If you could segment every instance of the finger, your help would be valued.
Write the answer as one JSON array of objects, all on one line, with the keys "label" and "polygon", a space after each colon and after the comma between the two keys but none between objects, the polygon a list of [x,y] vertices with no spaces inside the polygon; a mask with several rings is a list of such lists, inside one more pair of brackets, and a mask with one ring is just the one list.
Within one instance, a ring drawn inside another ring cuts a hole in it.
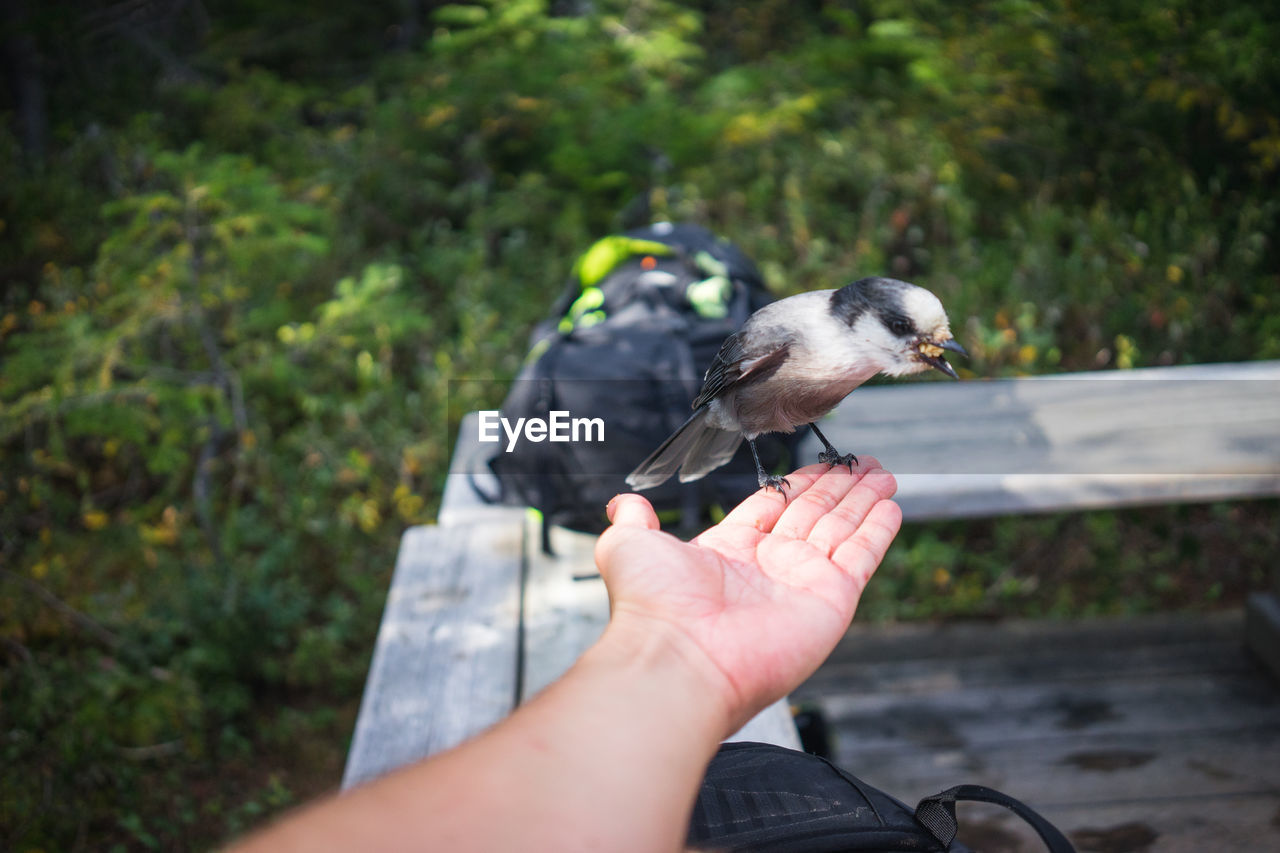
[{"label": "finger", "polygon": [[651,504],[642,496],[632,493],[623,493],[615,496],[606,507],[606,512],[612,524],[625,527],[637,527],[649,529],[658,529],[661,524]]},{"label": "finger", "polygon": [[877,502],[893,497],[898,484],[892,474],[883,468],[876,468],[868,471],[839,501],[832,509],[816,521],[808,535],[808,541],[823,554],[829,556],[850,537],[855,534]]},{"label": "finger", "polygon": [[634,547],[636,536],[646,536],[640,532],[659,529],[659,521],[649,501],[641,496],[633,493],[617,494],[607,505],[606,512],[612,523],[597,540],[594,550],[595,563],[607,581],[614,556],[623,553],[627,547]]},{"label": "finger", "polygon": [[743,501],[725,516],[720,524],[741,525],[765,531],[771,530],[786,507],[796,496],[806,490],[825,473],[828,467],[824,463],[804,467],[786,476],[789,485],[785,487],[785,496],[770,488],[761,488]]},{"label": "finger", "polygon": [[836,548],[831,557],[832,562],[853,579],[859,590],[863,588],[883,559],[900,528],[902,520],[901,510],[894,501],[885,499],[875,504],[869,512],[857,531]]},{"label": "finger", "polygon": [[879,461],[867,456],[851,472],[841,466],[831,467],[803,493],[793,498],[782,513],[773,528],[773,533],[802,540],[807,539],[815,524],[823,517],[832,511],[869,471],[879,469]]}]

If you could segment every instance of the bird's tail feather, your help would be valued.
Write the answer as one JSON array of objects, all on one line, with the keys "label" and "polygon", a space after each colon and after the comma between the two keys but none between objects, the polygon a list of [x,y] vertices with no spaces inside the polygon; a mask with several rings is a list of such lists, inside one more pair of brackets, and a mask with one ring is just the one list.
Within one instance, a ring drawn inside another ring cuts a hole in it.
[{"label": "bird's tail feather", "polygon": [[680,482],[688,482],[699,479],[731,459],[742,440],[741,432],[721,430],[707,424],[708,409],[704,406],[700,408],[633,471],[626,478],[627,484],[638,491],[658,486],[680,470]]},{"label": "bird's tail feather", "polygon": [[698,439],[698,443],[686,452],[679,476],[680,482],[691,482],[702,478],[715,469],[727,463],[732,459],[743,439],[741,432],[722,430],[710,427],[704,427]]}]

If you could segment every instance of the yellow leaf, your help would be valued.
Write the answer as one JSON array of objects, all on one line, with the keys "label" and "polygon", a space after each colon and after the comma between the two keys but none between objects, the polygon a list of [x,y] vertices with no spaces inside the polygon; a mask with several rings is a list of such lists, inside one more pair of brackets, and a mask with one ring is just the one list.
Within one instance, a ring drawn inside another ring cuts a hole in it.
[{"label": "yellow leaf", "polygon": [[361,528],[365,533],[373,533],[382,522],[381,514],[377,502],[372,499],[367,499],[361,505],[358,512],[358,521]]},{"label": "yellow leaf", "polygon": [[90,530],[95,531],[103,529],[108,523],[109,517],[105,512],[98,510],[85,511],[82,515],[82,521],[85,527]]},{"label": "yellow leaf", "polygon": [[171,527],[160,525],[148,525],[144,524],[139,526],[139,531],[142,541],[150,545],[173,545],[177,540],[177,530]]},{"label": "yellow leaf", "polygon": [[403,520],[411,522],[415,520],[424,507],[424,500],[420,496],[410,494],[396,501],[396,510]]}]

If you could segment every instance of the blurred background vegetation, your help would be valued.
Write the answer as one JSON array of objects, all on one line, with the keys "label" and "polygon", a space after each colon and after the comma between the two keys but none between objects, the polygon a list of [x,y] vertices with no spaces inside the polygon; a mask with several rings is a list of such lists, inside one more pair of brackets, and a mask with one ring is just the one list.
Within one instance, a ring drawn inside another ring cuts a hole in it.
[{"label": "blurred background vegetation", "polygon": [[[434,518],[447,464],[446,383],[452,377],[510,377],[577,253],[607,231],[663,218],[699,221],[743,246],[780,295],[883,272],[938,291],[971,353],[970,377],[1280,357],[1280,118],[1280,22],[1261,5],[1182,0],[945,2],[782,0],[513,0],[444,5],[426,0],[41,0],[4,3],[0,147],[0,844],[4,849],[206,849],[337,783],[402,528]],[[1254,503],[912,526],[901,536],[861,611],[875,619],[1123,613],[1236,604],[1277,553],[1277,504]],[[501,401],[455,401],[454,412]]]}]

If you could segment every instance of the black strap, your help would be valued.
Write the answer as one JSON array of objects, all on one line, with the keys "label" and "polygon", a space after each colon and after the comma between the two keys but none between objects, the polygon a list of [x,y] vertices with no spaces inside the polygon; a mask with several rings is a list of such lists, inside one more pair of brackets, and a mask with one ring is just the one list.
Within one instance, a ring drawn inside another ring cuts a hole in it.
[{"label": "black strap", "polygon": [[[542,552],[549,557],[556,556],[551,543],[550,527],[552,510],[556,507],[557,488],[548,468],[550,463],[546,457],[542,457],[536,466],[535,470],[537,502],[535,508],[540,512],[540,543]],[[538,407],[540,411],[550,412],[555,406],[555,387],[553,378],[557,365],[552,364],[553,359],[558,360],[562,352],[549,350],[536,367],[534,372],[537,377],[539,397]]]},{"label": "black strap", "polygon": [[1036,812],[1020,801],[993,789],[979,785],[960,785],[921,800],[916,809],[916,819],[948,849],[957,836],[958,828],[955,807],[956,801],[972,801],[992,803],[1009,809],[1033,827],[1052,853],[1075,853],[1075,848],[1061,832]]}]

